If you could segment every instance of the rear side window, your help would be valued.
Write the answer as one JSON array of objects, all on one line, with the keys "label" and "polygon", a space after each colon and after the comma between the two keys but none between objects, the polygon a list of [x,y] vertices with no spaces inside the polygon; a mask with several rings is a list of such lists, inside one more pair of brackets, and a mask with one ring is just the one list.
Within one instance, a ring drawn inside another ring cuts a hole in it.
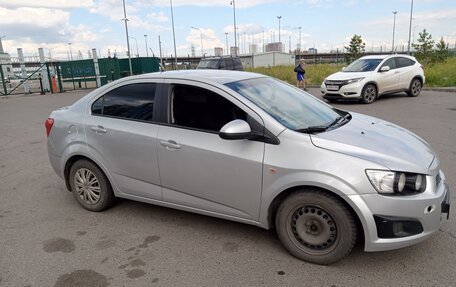
[{"label": "rear side window", "polygon": [[400,58],[397,58],[398,67],[400,68],[414,65],[415,63],[416,62],[412,60],[407,58],[402,57],[398,57]]},{"label": "rear side window", "polygon": [[126,85],[110,91],[93,103],[92,108],[92,114],[136,120],[148,121],[152,121],[153,117],[153,112],[156,84],[154,83],[142,83],[138,84],[134,84]]},{"label": "rear side window", "polygon": [[233,60],[234,59],[228,58],[226,60],[225,58],[226,65],[226,69],[228,70],[232,70],[234,69]]},{"label": "rear side window", "polygon": [[234,58],[233,61],[234,70],[238,70],[242,71],[243,69],[242,63],[240,59],[238,58]]}]

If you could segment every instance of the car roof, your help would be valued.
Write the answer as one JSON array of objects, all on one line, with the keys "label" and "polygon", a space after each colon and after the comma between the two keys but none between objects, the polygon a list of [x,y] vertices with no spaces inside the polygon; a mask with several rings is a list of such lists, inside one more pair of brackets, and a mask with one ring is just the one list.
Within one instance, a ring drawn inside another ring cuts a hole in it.
[{"label": "car roof", "polygon": [[389,55],[374,55],[364,56],[360,59],[383,59],[381,60],[391,57],[405,57],[414,60],[416,59],[412,56],[401,54],[391,54]]},{"label": "car roof", "polygon": [[241,71],[227,70],[173,70],[175,71],[170,71],[151,73],[134,76],[123,78],[124,79],[142,79],[159,78],[166,79],[185,79],[197,81],[208,82],[212,82],[222,84],[238,81],[257,78],[268,77],[264,75],[255,73]]}]

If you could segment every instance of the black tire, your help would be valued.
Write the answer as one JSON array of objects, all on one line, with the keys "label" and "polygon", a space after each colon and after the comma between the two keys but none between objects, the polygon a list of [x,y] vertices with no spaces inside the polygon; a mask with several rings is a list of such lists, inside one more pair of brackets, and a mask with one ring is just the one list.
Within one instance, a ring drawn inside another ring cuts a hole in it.
[{"label": "black tire", "polygon": [[377,99],[378,93],[376,86],[372,84],[368,84],[362,89],[361,96],[361,102],[365,104],[370,104],[374,102]]},{"label": "black tire", "polygon": [[416,78],[414,78],[411,82],[409,88],[409,89],[407,92],[408,96],[412,97],[416,97],[420,94],[422,87],[422,83],[420,79]]},{"label": "black tire", "polygon": [[342,259],[350,253],[357,239],[357,229],[354,217],[348,208],[336,197],[328,193],[319,190],[311,189],[300,191],[291,194],[283,200],[278,209],[276,215],[276,228],[279,239],[287,250],[294,256],[302,260],[313,263],[325,265],[334,263]]},{"label": "black tire", "polygon": [[71,166],[69,178],[71,189],[75,197],[81,206],[88,210],[97,212],[102,211],[112,206],[115,202],[115,197],[113,193],[112,188],[104,173],[102,172],[100,168],[93,163],[87,160],[78,160]]}]

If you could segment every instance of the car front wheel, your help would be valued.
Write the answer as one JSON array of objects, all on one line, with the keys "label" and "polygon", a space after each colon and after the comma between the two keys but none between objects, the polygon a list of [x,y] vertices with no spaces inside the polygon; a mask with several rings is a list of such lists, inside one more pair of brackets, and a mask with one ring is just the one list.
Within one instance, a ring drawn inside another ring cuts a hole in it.
[{"label": "car front wheel", "polygon": [[81,206],[90,211],[102,211],[110,207],[114,204],[115,198],[111,186],[104,173],[100,169],[100,168],[93,163],[87,160],[79,160],[72,165],[70,172],[70,181],[71,189],[75,197]]},{"label": "car front wheel", "polygon": [[377,97],[377,88],[372,84],[367,84],[363,89],[361,93],[361,99],[362,103],[367,104],[369,104],[375,101]]},{"label": "car front wheel", "polygon": [[300,259],[313,263],[326,265],[334,263],[342,259],[350,253],[356,241],[357,235],[357,230],[354,218],[350,211],[341,201],[331,194],[318,190],[304,190],[293,193],[285,198],[278,208],[276,216],[276,227],[278,236],[284,246],[291,254]]},{"label": "car front wheel", "polygon": [[407,92],[407,94],[411,97],[417,97],[420,93],[422,88],[422,84],[420,80],[416,78],[411,81],[409,89]]}]

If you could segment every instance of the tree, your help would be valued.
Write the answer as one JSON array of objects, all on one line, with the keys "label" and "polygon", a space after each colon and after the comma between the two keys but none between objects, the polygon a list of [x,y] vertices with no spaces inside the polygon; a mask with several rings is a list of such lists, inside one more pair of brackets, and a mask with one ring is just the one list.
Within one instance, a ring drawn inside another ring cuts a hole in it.
[{"label": "tree", "polygon": [[425,28],[423,31],[419,33],[419,36],[417,40],[417,44],[413,43],[412,45],[415,50],[415,56],[421,63],[426,64],[431,64],[432,62],[432,56],[434,44],[434,40],[432,39],[432,35],[427,32]]},{"label": "tree", "polygon": [[353,60],[358,59],[365,50],[365,44],[362,39],[360,35],[355,34],[351,39],[349,46],[345,46],[346,51],[347,49],[347,54],[346,59],[348,62],[352,62]]},{"label": "tree", "polygon": [[448,57],[449,53],[449,45],[443,39],[443,37],[441,37],[440,41],[436,44],[436,48],[434,54],[434,58],[435,62],[440,63],[445,62]]}]

